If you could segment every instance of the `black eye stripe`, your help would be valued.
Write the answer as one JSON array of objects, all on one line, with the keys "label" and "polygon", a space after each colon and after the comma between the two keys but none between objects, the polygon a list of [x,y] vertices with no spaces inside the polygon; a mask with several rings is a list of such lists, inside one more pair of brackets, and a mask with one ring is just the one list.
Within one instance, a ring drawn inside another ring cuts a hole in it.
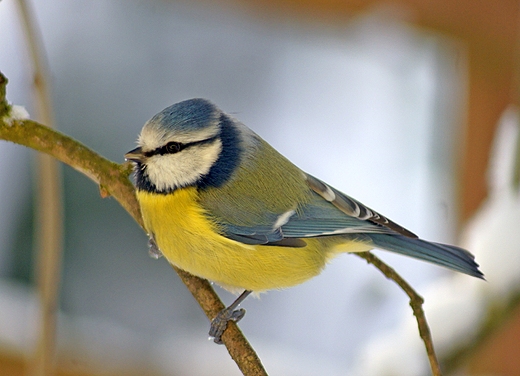
[{"label": "black eye stripe", "polygon": [[157,148],[151,151],[148,151],[143,154],[147,157],[150,157],[154,155],[174,154],[192,146],[205,144],[210,143],[217,139],[218,135],[207,139],[206,139],[188,143],[181,143],[173,141],[168,143],[165,145]]}]

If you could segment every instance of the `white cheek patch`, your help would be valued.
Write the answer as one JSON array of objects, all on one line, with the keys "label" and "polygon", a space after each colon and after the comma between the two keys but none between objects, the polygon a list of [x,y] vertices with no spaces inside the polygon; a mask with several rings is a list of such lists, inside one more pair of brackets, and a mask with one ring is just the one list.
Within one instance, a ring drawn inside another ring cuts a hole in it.
[{"label": "white cheek patch", "polygon": [[187,148],[176,154],[155,155],[147,160],[147,174],[150,180],[155,186],[160,191],[172,189],[193,184],[209,171],[218,158],[222,149],[222,142],[218,139],[213,142],[208,144],[195,145]]}]

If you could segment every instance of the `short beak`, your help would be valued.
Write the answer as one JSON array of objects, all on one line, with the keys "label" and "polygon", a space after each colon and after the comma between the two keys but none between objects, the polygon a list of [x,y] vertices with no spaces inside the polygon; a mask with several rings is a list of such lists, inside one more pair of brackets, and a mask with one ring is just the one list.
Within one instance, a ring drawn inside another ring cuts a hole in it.
[{"label": "short beak", "polygon": [[125,154],[125,160],[135,162],[143,162],[145,159],[145,157],[140,146],[130,151]]}]

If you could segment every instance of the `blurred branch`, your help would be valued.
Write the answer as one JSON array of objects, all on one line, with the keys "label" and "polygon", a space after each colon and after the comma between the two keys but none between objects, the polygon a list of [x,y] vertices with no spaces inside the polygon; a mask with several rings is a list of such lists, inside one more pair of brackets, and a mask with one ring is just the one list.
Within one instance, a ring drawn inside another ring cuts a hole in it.
[{"label": "blurred branch", "polygon": [[391,267],[386,264],[370,252],[354,253],[368,262],[372,264],[384,274],[388,278],[392,280],[407,294],[410,299],[410,305],[416,318],[418,324],[419,334],[425,345],[432,373],[435,376],[440,376],[442,375],[438,361],[436,356],[430,331],[422,306],[424,299]]},{"label": "blurred branch", "polygon": [[473,355],[477,353],[480,348],[497,332],[510,320],[514,318],[518,311],[520,304],[520,290],[517,289],[510,294],[505,301],[490,302],[487,307],[485,317],[476,329],[471,341],[467,341],[441,358],[441,362],[445,371],[449,374],[455,373],[459,369],[461,364],[467,364],[468,359]]},{"label": "blurred branch", "polygon": [[[13,142],[47,154],[72,167],[85,175],[99,185],[103,197],[110,195],[116,199],[122,206],[137,222],[143,228],[143,224],[133,185],[128,178],[131,169],[129,164],[120,165],[106,159],[75,140],[32,120],[19,119],[12,117],[12,109],[7,103],[5,96],[5,87],[8,81],[0,72],[0,139]],[[230,323],[222,338],[231,356],[244,375],[267,375],[258,357],[244,336],[234,323]],[[207,281],[191,275],[172,266],[195,298],[209,319],[213,319],[219,311],[225,307]]]},{"label": "blurred branch", "polygon": [[[56,327],[63,248],[63,225],[62,182],[61,175],[57,161],[46,154],[37,154],[38,168],[36,172],[38,177],[35,240],[36,263],[34,271],[38,287],[39,309],[39,324],[38,342],[29,371],[29,375],[42,376],[53,374],[55,365]],[[55,127],[50,81],[43,46],[33,14],[27,0],[18,0],[20,19],[24,30],[33,68],[33,87],[37,111],[37,118],[50,127]]]}]

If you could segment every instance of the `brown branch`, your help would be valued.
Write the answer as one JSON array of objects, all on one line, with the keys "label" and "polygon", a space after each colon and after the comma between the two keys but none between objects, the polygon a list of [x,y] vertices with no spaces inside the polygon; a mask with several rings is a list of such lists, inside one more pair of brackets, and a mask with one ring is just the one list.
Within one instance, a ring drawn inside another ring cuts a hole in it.
[{"label": "brown branch", "polygon": [[[129,164],[120,165],[106,159],[75,140],[34,121],[9,118],[11,109],[5,99],[5,87],[8,81],[0,72],[0,139],[16,143],[47,154],[83,173],[100,186],[103,197],[110,195],[116,199],[121,205],[137,222],[143,228],[143,224],[133,185],[128,178],[130,171]],[[236,325],[232,321],[222,337],[223,341],[232,357],[244,375],[260,376],[267,374],[257,355]],[[211,321],[224,306],[218,296],[207,281],[191,275],[177,268],[173,267]]]},{"label": "brown branch", "polygon": [[416,318],[421,339],[422,339],[425,345],[432,373],[435,376],[441,376],[441,370],[436,356],[430,331],[422,306],[424,299],[391,267],[386,264],[370,252],[365,252],[363,253],[356,253],[357,256],[366,260],[367,262],[372,264],[382,272],[387,278],[392,280],[407,294],[410,299],[410,305]]},{"label": "brown branch", "polygon": [[[38,184],[37,189],[37,200],[35,233],[37,262],[34,266],[34,273],[36,278],[39,304],[38,340],[32,358],[28,374],[34,376],[43,376],[55,373],[56,331],[63,253],[63,214],[62,176],[56,160],[46,154],[37,154],[38,168],[36,172]],[[37,109],[36,114],[37,118],[48,126],[54,129],[55,123],[51,91],[50,76],[40,35],[32,8],[27,0],[18,0],[19,15],[30,57],[33,73],[33,83],[32,88]]]}]

